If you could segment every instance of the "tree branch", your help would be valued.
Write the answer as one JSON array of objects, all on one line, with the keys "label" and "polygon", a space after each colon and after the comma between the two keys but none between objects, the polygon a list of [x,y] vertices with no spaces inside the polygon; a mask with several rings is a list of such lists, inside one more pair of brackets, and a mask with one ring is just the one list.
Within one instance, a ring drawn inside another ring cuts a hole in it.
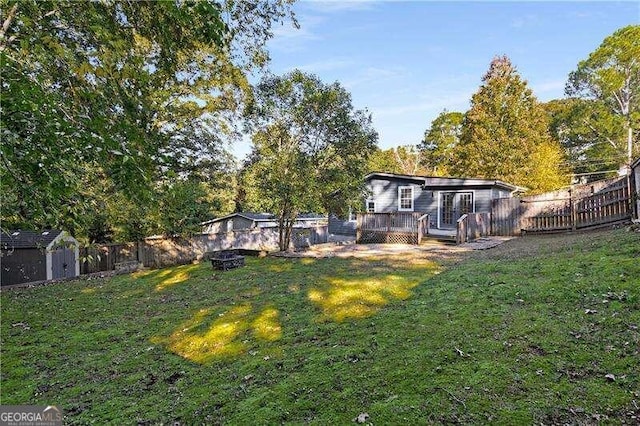
[{"label": "tree branch", "polygon": [[15,3],[8,13],[0,29],[0,52],[4,51],[4,50],[15,38],[15,36],[9,38],[8,42],[4,42],[5,36],[8,29],[12,21],[16,14],[18,7],[18,3]]},{"label": "tree branch", "polygon": [[[600,133],[596,128],[591,125],[588,119],[584,119],[583,122],[591,131],[598,135],[600,135]],[[607,136],[605,136],[606,141],[612,146],[612,147],[617,148],[617,147],[616,143]]]}]

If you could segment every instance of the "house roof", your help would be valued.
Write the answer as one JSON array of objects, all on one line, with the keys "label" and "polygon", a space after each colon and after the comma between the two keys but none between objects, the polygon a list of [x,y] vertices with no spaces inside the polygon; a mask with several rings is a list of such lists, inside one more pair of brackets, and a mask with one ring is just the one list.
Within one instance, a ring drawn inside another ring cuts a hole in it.
[{"label": "house roof", "polygon": [[0,235],[0,244],[3,249],[22,248],[45,248],[60,235],[62,231],[58,230],[46,230],[39,232],[20,230],[12,230],[14,231],[2,232]]},{"label": "house roof", "polygon": [[217,222],[238,216],[238,217],[242,217],[249,220],[256,221],[260,221],[271,220],[276,219],[274,215],[267,213],[240,212],[236,212],[228,215],[206,221],[201,223],[201,225],[205,225]]},{"label": "house roof", "polygon": [[523,191],[527,189],[495,179],[464,178],[456,177],[446,177],[426,176],[408,175],[388,173],[374,172],[366,175],[364,180],[369,180],[375,178],[375,177],[411,180],[421,183],[428,187],[440,187],[463,186],[494,186],[503,188],[512,191]]},{"label": "house roof", "polygon": [[258,221],[272,220],[276,218],[275,215],[268,213],[243,212],[242,212],[241,212],[230,215],[231,216],[235,215],[243,217],[251,220]]},{"label": "house roof", "polygon": [[325,215],[320,214],[316,213],[301,213],[303,214],[298,214],[297,219],[298,220],[318,220],[327,219],[327,216]]},{"label": "house roof", "polygon": [[636,159],[636,160],[632,162],[631,167],[633,169],[640,166],[640,158]]},{"label": "house roof", "polygon": [[[236,216],[240,217],[257,222],[272,221],[278,219],[275,215],[268,213],[240,212],[237,212],[222,217],[213,219],[208,221],[202,222],[201,225],[206,225],[231,218]],[[296,220],[303,221],[325,219],[325,217],[321,215],[314,213],[302,213],[304,214],[299,214]]]}]

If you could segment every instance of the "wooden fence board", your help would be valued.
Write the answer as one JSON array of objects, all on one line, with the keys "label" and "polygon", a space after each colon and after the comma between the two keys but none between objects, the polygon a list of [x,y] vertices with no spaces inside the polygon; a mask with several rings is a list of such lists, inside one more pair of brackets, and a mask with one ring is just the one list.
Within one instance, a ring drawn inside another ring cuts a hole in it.
[{"label": "wooden fence board", "polygon": [[580,197],[573,197],[571,191],[566,191],[567,198],[564,193],[556,192],[562,198],[552,198],[543,194],[534,197],[498,199],[492,201],[491,220],[491,235],[517,235],[523,232],[555,232],[589,228],[628,219],[631,215],[631,201],[626,177],[618,180],[607,181],[607,186],[601,185],[592,185],[590,189],[599,188],[596,192],[589,194],[582,185],[576,192]]},{"label": "wooden fence board", "polygon": [[520,217],[522,213],[522,206],[519,198],[504,198],[500,199],[496,199],[492,201],[490,225],[491,235],[502,236],[512,236],[520,234]]},{"label": "wooden fence board", "polygon": [[[197,235],[190,238],[155,238],[135,243],[131,243],[84,247],[80,249],[81,274],[115,270],[115,263],[134,261],[142,263],[145,267],[156,268],[190,263],[201,258],[206,252],[233,249],[257,250],[272,251],[277,250],[278,238],[278,228],[257,228],[259,229],[243,230],[226,233]],[[328,242],[328,226],[320,226],[304,228],[294,228],[291,237],[292,247],[301,248]]]}]

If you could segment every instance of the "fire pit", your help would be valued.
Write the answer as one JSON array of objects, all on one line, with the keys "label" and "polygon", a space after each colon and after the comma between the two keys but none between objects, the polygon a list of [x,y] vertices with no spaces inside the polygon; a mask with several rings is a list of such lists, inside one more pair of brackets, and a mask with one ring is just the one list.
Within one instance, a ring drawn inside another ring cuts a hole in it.
[{"label": "fire pit", "polygon": [[214,253],[210,258],[210,260],[214,269],[226,271],[226,270],[241,267],[245,265],[245,256],[238,255],[236,251],[223,251]]}]

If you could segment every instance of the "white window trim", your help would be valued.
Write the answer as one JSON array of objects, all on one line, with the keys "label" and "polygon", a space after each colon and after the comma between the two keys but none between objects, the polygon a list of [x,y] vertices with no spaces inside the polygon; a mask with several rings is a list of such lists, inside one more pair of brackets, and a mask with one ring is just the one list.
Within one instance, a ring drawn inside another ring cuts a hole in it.
[{"label": "white window trim", "polygon": [[369,203],[373,203],[373,212],[374,214],[377,210],[377,204],[375,200],[370,198],[365,201],[365,210],[367,213],[371,213],[369,211]]},{"label": "white window trim", "polygon": [[439,229],[441,226],[441,193],[472,193],[472,213],[476,213],[476,190],[458,190],[450,191],[445,190],[437,192],[437,228]]},{"label": "white window trim", "polygon": [[[409,185],[410,186],[399,186],[398,189],[398,201],[397,205],[398,207],[398,211],[411,212],[415,211],[414,210],[415,205],[414,194],[414,187]],[[401,193],[403,189],[410,189],[411,193],[411,207],[407,209],[408,208],[402,208],[401,205]]]},{"label": "white window trim", "polygon": [[357,213],[354,213],[352,209],[350,207],[349,209],[347,221],[350,222],[357,222]]}]

